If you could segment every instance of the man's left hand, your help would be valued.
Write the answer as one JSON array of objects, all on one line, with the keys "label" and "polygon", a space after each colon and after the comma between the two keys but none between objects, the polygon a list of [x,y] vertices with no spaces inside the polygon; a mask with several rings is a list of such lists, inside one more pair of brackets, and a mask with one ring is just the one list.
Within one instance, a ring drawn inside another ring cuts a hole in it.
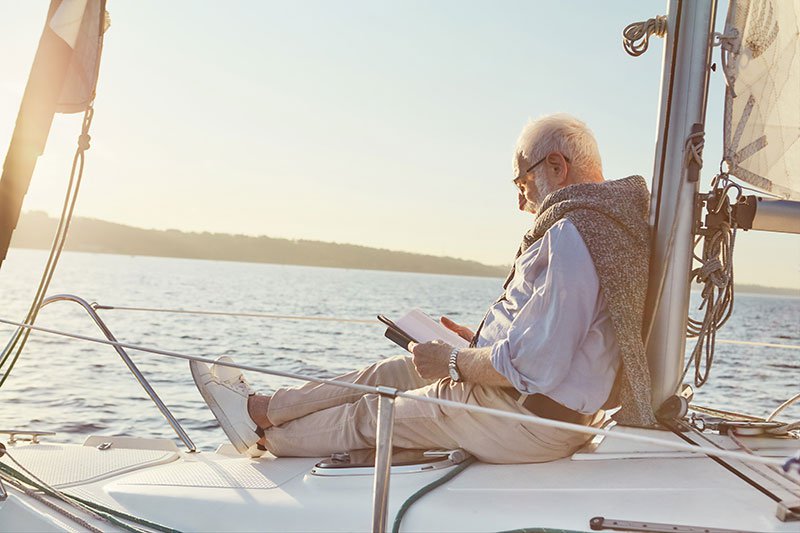
[{"label": "man's left hand", "polygon": [[438,379],[449,377],[449,359],[452,348],[449,344],[437,340],[436,341],[418,344],[413,342],[409,344],[409,349],[413,355],[413,363],[421,377],[428,379]]}]

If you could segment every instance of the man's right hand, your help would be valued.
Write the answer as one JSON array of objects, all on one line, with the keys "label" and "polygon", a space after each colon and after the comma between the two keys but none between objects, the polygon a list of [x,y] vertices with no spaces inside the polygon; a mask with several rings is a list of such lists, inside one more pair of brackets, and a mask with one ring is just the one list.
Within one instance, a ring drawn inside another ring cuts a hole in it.
[{"label": "man's right hand", "polygon": [[467,341],[471,341],[474,335],[474,333],[467,327],[458,324],[443,315],[440,319],[441,324],[448,329],[452,331]]}]

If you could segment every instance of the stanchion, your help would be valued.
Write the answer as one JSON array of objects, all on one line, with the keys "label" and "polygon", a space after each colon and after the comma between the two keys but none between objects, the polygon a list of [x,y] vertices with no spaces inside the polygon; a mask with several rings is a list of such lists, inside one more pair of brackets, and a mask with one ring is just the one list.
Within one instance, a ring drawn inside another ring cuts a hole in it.
[{"label": "stanchion", "polygon": [[394,404],[397,390],[393,388],[378,386],[379,395],[376,441],[376,450],[374,474],[372,532],[377,533],[385,533],[386,529],[388,500],[392,457],[392,440],[394,420]]}]

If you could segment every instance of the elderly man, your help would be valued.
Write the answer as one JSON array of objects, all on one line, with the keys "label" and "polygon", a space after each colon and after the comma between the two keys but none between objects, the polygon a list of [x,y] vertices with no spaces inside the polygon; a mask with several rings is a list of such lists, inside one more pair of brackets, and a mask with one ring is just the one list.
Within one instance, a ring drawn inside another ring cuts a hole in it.
[{"label": "elderly man", "polygon": [[[551,115],[527,124],[518,139],[513,161],[520,210],[537,215],[533,228],[525,235],[500,298],[489,308],[476,333],[443,317],[442,324],[471,342],[469,348],[457,349],[441,342],[410,345],[411,356],[392,357],[335,379],[353,383],[389,386],[428,396],[585,425],[597,425],[603,420],[603,409],[622,405],[615,417],[620,423],[643,426],[654,424],[641,331],[647,273],[648,239],[647,213],[649,197],[644,180],[637,176],[605,182],[596,141],[584,123],[567,115]],[[297,388],[280,389],[270,396],[254,394],[238,369],[192,362],[192,372],[200,391],[235,447],[241,452],[263,448],[278,456],[318,456],[375,446],[378,396],[330,385],[310,383]],[[587,440],[586,435],[402,398],[396,398],[393,445],[405,448],[463,448],[485,462],[499,463],[549,461],[570,455]]]}]

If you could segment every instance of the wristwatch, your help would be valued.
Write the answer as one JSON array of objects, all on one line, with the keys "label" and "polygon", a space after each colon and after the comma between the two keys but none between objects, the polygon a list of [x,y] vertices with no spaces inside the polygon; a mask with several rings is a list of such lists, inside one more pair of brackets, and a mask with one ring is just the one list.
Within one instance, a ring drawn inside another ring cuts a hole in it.
[{"label": "wristwatch", "polygon": [[450,354],[448,367],[449,371],[449,375],[453,382],[461,382],[462,380],[461,376],[457,368],[457,358],[460,348],[454,347]]}]

